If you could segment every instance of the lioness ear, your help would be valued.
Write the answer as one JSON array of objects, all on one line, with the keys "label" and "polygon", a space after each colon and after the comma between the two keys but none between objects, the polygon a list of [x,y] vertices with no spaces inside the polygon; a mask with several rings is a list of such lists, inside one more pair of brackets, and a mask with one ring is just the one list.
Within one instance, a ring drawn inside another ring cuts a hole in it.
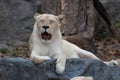
[{"label": "lioness ear", "polygon": [[65,16],[64,14],[60,14],[62,15],[57,16],[57,18],[60,22]]},{"label": "lioness ear", "polygon": [[39,13],[35,13],[34,15],[34,19],[36,20],[42,15]]}]

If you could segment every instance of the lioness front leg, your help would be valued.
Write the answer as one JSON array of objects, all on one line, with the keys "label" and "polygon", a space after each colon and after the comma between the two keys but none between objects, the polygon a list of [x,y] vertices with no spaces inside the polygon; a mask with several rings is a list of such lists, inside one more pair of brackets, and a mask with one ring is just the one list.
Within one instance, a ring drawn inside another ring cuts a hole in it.
[{"label": "lioness front leg", "polygon": [[58,58],[56,62],[56,73],[61,74],[64,72],[65,68],[66,61],[66,57],[64,55],[63,57],[61,56],[59,57]]},{"label": "lioness front leg", "polygon": [[30,58],[35,64],[38,64],[50,59],[50,57],[48,56],[40,56],[33,52],[32,51]]}]

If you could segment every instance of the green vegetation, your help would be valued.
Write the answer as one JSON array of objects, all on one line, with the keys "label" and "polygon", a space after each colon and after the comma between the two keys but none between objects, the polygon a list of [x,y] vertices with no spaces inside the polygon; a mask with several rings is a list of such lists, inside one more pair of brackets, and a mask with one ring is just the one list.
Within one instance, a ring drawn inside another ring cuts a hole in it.
[{"label": "green vegetation", "polygon": [[4,49],[0,50],[1,53],[6,54],[9,52],[8,49]]},{"label": "green vegetation", "polygon": [[0,57],[26,57],[24,58],[29,57],[29,51],[27,45],[22,45],[24,46],[9,46],[9,48],[5,48],[0,50]]},{"label": "green vegetation", "polygon": [[120,21],[116,23],[116,27],[120,28]]},{"label": "green vegetation", "polygon": [[11,54],[13,56],[17,56],[17,51],[12,48],[7,49],[5,48],[6,49],[1,49],[0,52],[3,54]]},{"label": "green vegetation", "polygon": [[106,37],[111,35],[109,31],[107,30],[106,26],[101,26],[101,28],[95,32],[94,36],[96,40],[100,41],[106,38]]}]

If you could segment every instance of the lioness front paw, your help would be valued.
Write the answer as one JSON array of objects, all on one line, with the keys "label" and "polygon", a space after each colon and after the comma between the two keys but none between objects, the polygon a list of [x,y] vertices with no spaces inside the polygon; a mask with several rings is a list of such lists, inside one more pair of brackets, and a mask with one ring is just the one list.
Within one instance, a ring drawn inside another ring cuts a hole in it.
[{"label": "lioness front paw", "polygon": [[44,59],[45,61],[51,59],[49,56],[45,56]]},{"label": "lioness front paw", "polygon": [[62,74],[64,71],[65,67],[60,65],[61,64],[56,64],[56,73],[58,74]]}]

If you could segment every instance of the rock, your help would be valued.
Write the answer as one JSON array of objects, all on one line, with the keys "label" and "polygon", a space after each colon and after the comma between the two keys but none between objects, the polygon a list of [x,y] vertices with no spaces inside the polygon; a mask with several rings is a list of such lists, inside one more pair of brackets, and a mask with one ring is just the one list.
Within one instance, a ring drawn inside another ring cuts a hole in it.
[{"label": "rock", "polygon": [[5,44],[8,42],[4,41],[0,41],[0,49],[4,49],[2,48],[7,49],[9,47]]},{"label": "rock", "polygon": [[71,59],[67,60],[66,68],[63,74],[59,75],[55,73],[55,61],[54,59],[50,60],[38,65],[33,64],[30,60],[28,60],[21,58],[1,58],[0,61],[0,80],[69,80],[74,77],[83,76],[89,76],[93,77],[93,80],[120,80],[120,68],[116,66],[112,67],[110,67],[106,65],[100,61],[89,59]]},{"label": "rock", "polygon": [[[39,4],[38,0],[1,0],[0,3],[0,44],[4,44],[2,45],[0,45],[0,48],[7,48],[5,47],[9,44],[6,43],[11,43],[11,41],[13,45],[16,42],[26,42],[31,33],[34,22],[33,16],[36,11],[36,6],[39,5],[38,2]],[[1,42],[5,41],[4,42],[4,43]]]},{"label": "rock", "polygon": [[109,13],[111,14],[113,18],[117,21],[120,21],[120,0],[100,0],[108,12]]},{"label": "rock", "polygon": [[[107,37],[112,35],[113,36],[118,39],[119,42],[120,40],[120,32],[119,25],[120,27],[119,23],[119,20],[116,18],[119,18],[119,14],[118,16],[119,12],[119,3],[120,1],[118,0],[113,1],[115,0],[99,0],[101,1],[97,0],[93,0],[94,2],[95,9],[97,10],[97,14],[95,18],[95,27],[96,27],[95,29],[94,38],[98,39],[96,40],[101,40]],[[100,17],[101,15],[102,17],[102,18]]]}]

